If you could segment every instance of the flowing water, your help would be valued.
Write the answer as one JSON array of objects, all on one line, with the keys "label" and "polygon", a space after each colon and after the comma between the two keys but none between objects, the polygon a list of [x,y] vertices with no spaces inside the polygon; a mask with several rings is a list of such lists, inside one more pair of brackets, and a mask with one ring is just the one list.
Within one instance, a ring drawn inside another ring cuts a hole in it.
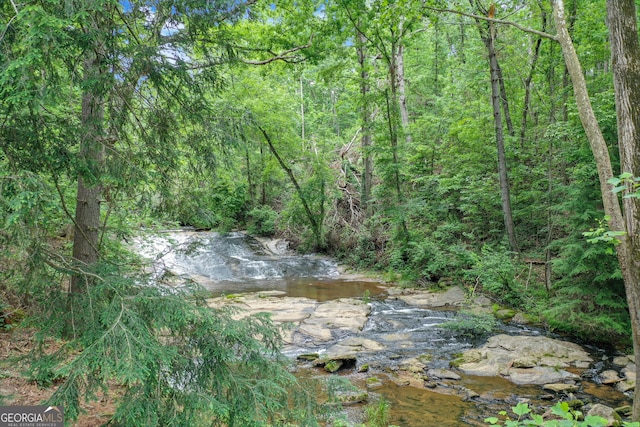
[{"label": "flowing water", "polygon": [[[172,274],[196,280],[216,295],[273,290],[277,290],[290,297],[305,297],[322,302],[340,298],[365,296],[370,299],[371,312],[366,325],[358,335],[386,345],[384,350],[359,354],[358,365],[366,364],[378,373],[382,383],[373,393],[382,396],[391,403],[391,423],[408,427],[482,425],[483,419],[524,400],[529,401],[531,406],[549,406],[548,402],[541,399],[546,393],[538,386],[518,386],[502,378],[464,376],[452,385],[439,386],[437,391],[424,388],[399,386],[391,379],[401,360],[429,354],[429,368],[448,368],[455,355],[484,342],[459,336],[440,325],[456,318],[459,314],[453,310],[431,310],[410,306],[398,300],[386,297],[385,289],[375,282],[343,279],[334,260],[323,257],[294,255],[272,245],[271,250],[260,242],[240,232],[221,234],[217,233],[174,232],[137,242],[136,247],[141,254],[154,259],[154,274],[161,276],[169,270]],[[583,393],[575,397],[615,406],[629,404],[629,398],[610,387],[584,382]],[[503,332],[514,335],[537,335],[545,332],[532,328],[503,325]],[[347,372],[349,380],[364,389],[368,374]],[[300,353],[322,351],[333,342],[321,347],[297,348],[288,351],[292,357]],[[471,401],[462,399],[457,391],[462,388],[478,393],[479,397]],[[595,361],[607,356],[603,350],[590,348]],[[606,364],[600,363],[595,366],[602,370]],[[347,337],[341,335],[336,342]]]}]

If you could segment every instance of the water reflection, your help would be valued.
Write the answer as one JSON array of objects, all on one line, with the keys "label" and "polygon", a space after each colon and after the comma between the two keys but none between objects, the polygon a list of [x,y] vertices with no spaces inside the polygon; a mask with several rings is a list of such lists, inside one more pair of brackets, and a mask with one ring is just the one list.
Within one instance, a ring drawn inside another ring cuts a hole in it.
[{"label": "water reflection", "polygon": [[319,302],[324,302],[342,298],[380,299],[386,296],[385,288],[376,282],[325,278],[285,278],[283,279],[259,280],[246,280],[242,282],[227,282],[205,283],[204,287],[211,291],[212,296],[219,296],[224,294],[271,291],[281,291],[283,296],[296,297],[303,297],[315,300]]}]

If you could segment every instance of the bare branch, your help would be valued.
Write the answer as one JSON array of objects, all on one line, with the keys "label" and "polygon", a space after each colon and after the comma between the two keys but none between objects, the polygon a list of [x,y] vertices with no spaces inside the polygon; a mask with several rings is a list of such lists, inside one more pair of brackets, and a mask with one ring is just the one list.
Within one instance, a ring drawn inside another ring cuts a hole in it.
[{"label": "bare branch", "polygon": [[448,9],[442,9],[433,7],[425,6],[425,8],[433,11],[438,12],[451,13],[476,19],[477,20],[482,20],[499,24],[512,26],[524,32],[531,33],[543,38],[549,39],[554,41],[558,41],[558,37],[554,35],[541,31],[533,29],[534,28],[525,27],[515,22],[511,21],[504,20],[491,18],[484,16],[468,13],[456,10]]},{"label": "bare branch", "polygon": [[292,54],[304,49],[309,48],[312,44],[313,38],[312,34],[309,41],[306,45],[301,46],[297,46],[288,50],[282,52],[264,60],[247,60],[241,59],[240,61],[246,64],[255,65],[265,65],[275,61],[294,62],[300,62],[303,60],[297,55]]}]

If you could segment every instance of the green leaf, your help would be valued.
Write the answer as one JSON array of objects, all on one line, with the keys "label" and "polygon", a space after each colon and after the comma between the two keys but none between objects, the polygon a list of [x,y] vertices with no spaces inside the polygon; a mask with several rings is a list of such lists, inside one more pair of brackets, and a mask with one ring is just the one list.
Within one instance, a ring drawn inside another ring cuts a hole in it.
[{"label": "green leaf", "polygon": [[600,427],[607,426],[609,422],[605,419],[601,417],[597,416],[586,416],[584,422],[587,426],[592,427]]},{"label": "green leaf", "polygon": [[512,410],[516,415],[521,416],[525,415],[531,412],[531,409],[529,408],[527,403],[519,403],[514,407],[512,407]]}]

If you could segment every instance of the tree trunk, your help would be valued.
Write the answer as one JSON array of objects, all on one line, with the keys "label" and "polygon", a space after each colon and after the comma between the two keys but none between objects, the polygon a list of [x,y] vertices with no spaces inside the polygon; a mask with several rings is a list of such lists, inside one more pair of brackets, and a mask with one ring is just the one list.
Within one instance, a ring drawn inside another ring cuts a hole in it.
[{"label": "tree trunk", "polygon": [[[398,130],[399,108],[400,103],[398,99],[397,76],[398,67],[396,61],[398,57],[397,53],[399,46],[392,43],[389,68],[390,96],[389,91],[385,91],[389,133],[393,164],[393,184],[395,188],[396,196],[396,202],[398,207],[402,206],[404,201],[402,190],[402,181],[400,173],[399,146]],[[401,214],[400,223],[400,230],[403,240],[408,240],[408,231],[404,215]]]},{"label": "tree trunk", "polygon": [[509,136],[513,137],[515,136],[515,132],[513,124],[510,113],[510,109],[506,92],[502,70],[497,59],[497,55],[495,52],[495,32],[493,35],[494,54],[496,57],[495,66],[496,66],[499,85],[500,91],[500,99],[504,114],[505,122],[507,126],[507,129]]},{"label": "tree trunk", "polygon": [[500,86],[500,75],[498,62],[495,47],[495,32],[492,21],[490,22],[488,31],[484,32],[480,29],[482,38],[489,55],[489,60],[491,80],[493,115],[498,158],[498,168],[500,185],[501,199],[505,228],[511,250],[519,253],[519,249],[513,220],[506,158],[504,142],[504,135],[502,119],[501,106],[503,105]]},{"label": "tree trunk", "polygon": [[103,99],[98,93],[95,82],[99,79],[101,70],[99,54],[88,49],[84,64],[84,80],[88,84],[82,96],[81,122],[83,130],[79,150],[79,156],[80,170],[78,178],[73,251],[73,256],[79,271],[71,277],[70,291],[72,295],[84,291],[86,285],[90,283],[89,276],[81,273],[90,269],[99,259],[100,209],[102,188],[101,183],[101,172],[104,161],[104,149],[102,142],[104,119]]},{"label": "tree trunk", "polygon": [[592,107],[588,93],[586,83],[578,57],[567,29],[564,13],[563,0],[553,0],[553,6],[558,40],[561,46],[568,72],[571,78],[578,112],[596,162],[605,213],[610,217],[609,224],[611,230],[624,230],[624,224],[620,207],[616,195],[612,192],[613,186],[606,181],[613,177],[613,173],[608,149]]},{"label": "tree trunk", "polygon": [[[617,118],[618,139],[621,163],[621,171],[629,173],[634,177],[640,176],[640,105],[637,101],[640,97],[640,48],[638,37],[636,6],[634,0],[607,0],[607,22],[609,27],[614,83]],[[622,244],[618,245],[618,255],[624,281],[632,328],[636,367],[636,375],[640,374],[640,238],[638,234],[640,206],[640,198],[623,198],[624,228],[626,235]],[[640,387],[635,387],[633,407],[633,421],[640,421]],[[626,191],[633,191],[630,185]]]},{"label": "tree trunk", "polygon": [[[617,197],[608,181],[614,176],[607,147],[594,113],[588,95],[585,79],[572,42],[566,27],[563,0],[555,0],[553,4],[557,31],[568,71],[572,79],[578,111],[596,162],[604,208],[610,230],[625,232],[624,236],[620,237],[616,252],[623,278],[631,322],[633,343],[636,365],[636,375],[640,374],[640,257],[640,240],[637,234],[638,208],[638,200],[633,198],[623,199],[624,217]],[[614,67],[614,81],[618,126],[618,133],[622,170],[637,176],[639,171],[639,138],[640,114],[637,103],[632,102],[640,98],[640,65],[635,5],[633,0],[608,0],[607,5],[612,55]],[[640,420],[640,387],[636,387],[633,405],[633,421]]]},{"label": "tree trunk", "polygon": [[357,38],[357,46],[356,46],[360,71],[360,92],[362,100],[361,113],[362,132],[361,141],[363,165],[363,170],[361,194],[361,203],[364,214],[364,219],[368,218],[371,212],[370,206],[371,190],[373,179],[373,164],[370,151],[371,143],[370,117],[371,115],[369,99],[369,80],[366,61],[366,37],[358,31]]},{"label": "tree trunk", "polygon": [[[271,139],[267,133],[262,127],[258,126],[265,139],[270,150],[282,168],[287,174],[291,182],[294,186],[302,204],[306,215],[312,228],[313,233],[316,240],[316,246],[320,248],[322,241],[322,215],[318,220],[313,213],[305,196],[291,168],[286,164],[277,151],[274,146]],[[320,194],[321,201],[320,214],[324,215],[324,194]],[[324,191],[324,180],[322,183],[322,188]]]},{"label": "tree trunk", "polygon": [[[401,123],[407,144],[411,142],[411,136],[408,130],[409,124],[409,116],[407,104],[404,58],[404,46],[402,42],[398,42],[397,48],[395,54],[396,74],[397,88]],[[399,26],[399,34],[402,34],[403,30],[404,17],[402,17]]]},{"label": "tree trunk", "polygon": [[[525,144],[526,131],[530,105],[531,93],[531,89],[533,78],[539,57],[542,39],[540,36],[535,41],[531,57],[531,61],[529,71],[524,83],[525,93],[523,105],[520,135],[520,143],[522,149]],[[546,13],[543,7],[541,7],[542,19],[542,31],[546,31],[547,19]]]}]

